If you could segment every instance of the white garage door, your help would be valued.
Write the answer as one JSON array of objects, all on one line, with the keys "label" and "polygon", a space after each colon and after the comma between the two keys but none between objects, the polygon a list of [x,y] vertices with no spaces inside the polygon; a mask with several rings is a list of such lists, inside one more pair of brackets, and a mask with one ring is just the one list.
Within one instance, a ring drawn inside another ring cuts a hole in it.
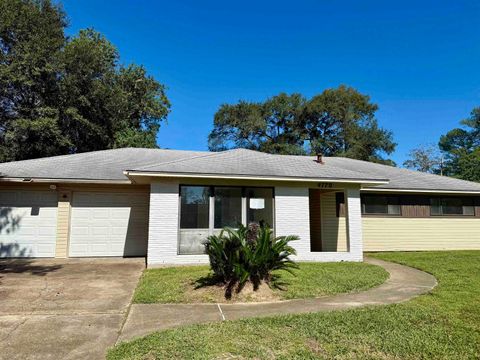
[{"label": "white garage door", "polygon": [[0,193],[0,257],[55,257],[55,251],[57,220],[57,193],[54,191],[24,191],[2,190]]},{"label": "white garage door", "polygon": [[74,192],[72,197],[71,226],[69,246],[69,256],[74,257],[134,256],[145,256],[147,251],[148,225],[149,193],[118,193],[96,192]]}]

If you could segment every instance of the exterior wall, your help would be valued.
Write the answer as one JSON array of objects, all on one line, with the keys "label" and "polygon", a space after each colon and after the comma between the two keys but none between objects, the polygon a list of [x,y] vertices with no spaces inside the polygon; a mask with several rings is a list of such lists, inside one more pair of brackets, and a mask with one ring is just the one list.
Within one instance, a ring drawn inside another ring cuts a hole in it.
[{"label": "exterior wall", "polygon": [[71,202],[71,191],[60,191],[58,194],[57,222],[57,234],[56,243],[55,258],[67,258],[68,256],[69,235],[70,231],[70,224]]},{"label": "exterior wall", "polygon": [[480,249],[480,218],[431,218],[379,217],[363,217],[364,241],[364,247],[365,251],[399,251],[434,250],[457,250]]},{"label": "exterior wall", "polygon": [[345,192],[345,205],[347,237],[350,259],[353,261],[363,261],[363,248],[362,223],[361,210],[360,189],[357,187],[353,188],[347,188]]},{"label": "exterior wall", "polygon": [[[139,185],[118,185],[96,184],[82,184],[42,183],[24,183],[6,182],[0,184],[0,191],[6,190],[17,191],[31,190],[52,192],[57,194],[58,200],[56,212],[57,213],[56,230],[55,257],[60,258],[64,258],[68,257],[70,231],[71,209],[71,200],[74,193],[79,192],[134,193],[149,194],[149,186]],[[50,185],[55,185],[57,188],[50,188]]]},{"label": "exterior wall", "polygon": [[149,222],[149,235],[147,257],[147,266],[150,267],[160,266],[168,264],[179,264],[208,263],[208,257],[205,255],[178,255],[179,208],[179,182],[156,182],[151,184]]},{"label": "exterior wall", "polygon": [[337,217],[336,200],[336,192],[329,192],[321,195],[321,199],[322,243],[322,247],[323,251],[341,251],[343,252],[348,251],[347,237],[346,224],[346,220],[345,216]]},{"label": "exterior wall", "polygon": [[[287,187],[275,187],[275,212],[276,236],[289,235],[298,235],[300,240],[291,244],[297,251],[297,255],[296,260],[303,261],[361,261],[363,257],[362,252],[362,245],[360,207],[360,201],[359,188],[346,188],[347,207],[345,224],[350,231],[349,242],[349,251],[339,252],[330,252],[326,251],[314,252],[310,250],[310,239],[309,228],[310,224],[309,213],[309,188]],[[335,216],[335,205],[332,212]],[[322,230],[324,224],[322,221]]]},{"label": "exterior wall", "polygon": [[275,232],[276,236],[296,235],[300,237],[300,240],[291,243],[296,250],[298,259],[308,259],[311,253],[310,246],[310,229],[309,206],[309,188],[275,187]]}]

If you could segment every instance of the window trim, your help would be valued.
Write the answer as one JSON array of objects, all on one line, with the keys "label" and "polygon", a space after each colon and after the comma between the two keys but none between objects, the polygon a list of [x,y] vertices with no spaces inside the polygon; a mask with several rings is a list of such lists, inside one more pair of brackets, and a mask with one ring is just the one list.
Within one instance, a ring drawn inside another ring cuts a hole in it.
[{"label": "window trim", "polygon": [[248,206],[247,202],[246,189],[251,188],[270,189],[272,192],[272,214],[273,228],[272,226],[273,236],[275,236],[276,221],[275,214],[275,186],[249,186],[227,185],[220,185],[190,184],[180,183],[178,187],[178,205],[177,238],[177,256],[200,256],[206,254],[182,254],[180,250],[181,222],[181,204],[182,196],[181,187],[209,187],[209,228],[200,228],[197,230],[208,230],[209,236],[214,234],[214,232],[220,230],[220,229],[214,227],[215,217],[215,188],[241,188],[241,214],[242,224],[246,227]]}]

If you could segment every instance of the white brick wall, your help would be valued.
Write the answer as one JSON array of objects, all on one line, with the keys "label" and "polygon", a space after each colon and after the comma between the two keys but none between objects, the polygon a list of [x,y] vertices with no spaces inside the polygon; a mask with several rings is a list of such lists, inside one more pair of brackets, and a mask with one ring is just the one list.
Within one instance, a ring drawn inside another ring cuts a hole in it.
[{"label": "white brick wall", "polygon": [[290,235],[299,235],[300,241],[292,242],[292,246],[297,250],[297,255],[295,259],[301,261],[320,261],[324,262],[347,261],[362,261],[362,244],[361,221],[360,192],[358,188],[346,189],[347,217],[347,235],[349,233],[350,251],[344,252],[310,252],[310,243],[309,202],[309,193],[308,188],[288,187],[275,187],[275,223],[277,236]]},{"label": "white brick wall", "polygon": [[179,264],[208,263],[208,257],[205,255],[178,255],[178,231],[179,209],[179,186],[178,182],[151,183],[149,222],[149,236],[147,258],[147,263],[148,267],[160,266],[166,264]]},{"label": "white brick wall", "polygon": [[297,256],[299,260],[309,256],[310,250],[310,233],[309,210],[309,189],[296,187],[275,187],[275,232],[276,236],[295,235],[299,236],[301,240],[290,243],[297,251]]},{"label": "white brick wall", "polygon": [[347,233],[347,237],[349,245],[349,251],[353,261],[363,261],[363,247],[362,224],[361,212],[360,189],[358,188],[347,188],[345,192],[346,213]]},{"label": "white brick wall", "polygon": [[[363,248],[360,200],[360,193],[358,188],[352,188],[346,189],[346,220],[350,252],[310,252],[309,196],[308,188],[292,187],[275,187],[275,231],[277,236],[286,235],[298,235],[301,240],[291,243],[297,251],[296,261],[362,261],[362,252]],[[159,182],[151,184],[149,223],[149,237],[147,259],[147,266],[152,267],[170,264],[181,264],[208,263],[208,257],[204,255],[178,255],[179,186],[178,182]]]}]

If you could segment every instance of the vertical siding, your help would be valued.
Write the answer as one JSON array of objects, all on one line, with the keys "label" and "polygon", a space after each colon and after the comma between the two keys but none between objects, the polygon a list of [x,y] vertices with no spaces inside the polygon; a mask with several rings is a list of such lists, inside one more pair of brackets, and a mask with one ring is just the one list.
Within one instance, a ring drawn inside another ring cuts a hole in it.
[{"label": "vertical siding", "polygon": [[71,191],[59,191],[58,196],[57,221],[57,234],[56,241],[55,258],[68,258],[68,248],[69,238],[70,224],[71,202]]},{"label": "vertical siding", "polygon": [[374,217],[363,217],[364,243],[365,251],[404,251],[427,250],[455,250],[480,249],[480,219],[476,218],[436,218]]},{"label": "vertical siding", "polygon": [[322,251],[347,251],[348,249],[347,243],[346,222],[346,217],[337,217],[336,200],[336,192],[329,192],[321,195],[321,225]]}]

